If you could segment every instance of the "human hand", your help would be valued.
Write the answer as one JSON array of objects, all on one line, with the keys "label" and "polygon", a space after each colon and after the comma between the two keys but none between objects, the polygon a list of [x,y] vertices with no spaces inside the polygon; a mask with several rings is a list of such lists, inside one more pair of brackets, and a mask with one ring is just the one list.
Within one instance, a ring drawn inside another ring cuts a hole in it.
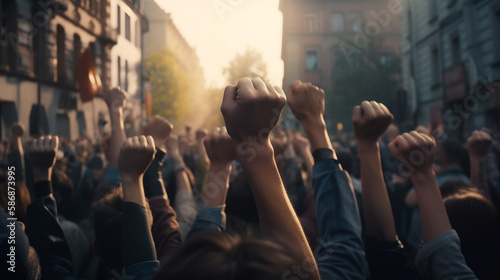
[{"label": "human hand", "polygon": [[155,151],[156,153],[154,139],[150,136],[146,136],[142,135],[129,138],[124,142],[121,148],[118,159],[118,168],[123,179],[140,179],[154,158]]},{"label": "human hand", "polygon": [[384,104],[373,101],[363,101],[360,106],[354,107],[352,119],[354,131],[358,141],[358,144],[376,144],[379,138],[385,131],[392,122],[394,118],[393,116]]},{"label": "human hand", "polygon": [[227,132],[226,127],[216,127],[204,140],[204,145],[208,156],[210,161],[210,165],[213,166],[213,165],[226,166],[234,160],[236,155],[235,154],[234,146],[231,138]]},{"label": "human hand", "polygon": [[149,135],[153,137],[156,147],[161,147],[167,137],[173,129],[174,125],[166,119],[158,115],[156,115],[150,119],[148,123],[143,127],[143,132],[145,136]]},{"label": "human hand", "polygon": [[179,140],[177,134],[173,133],[171,133],[171,134],[167,136],[164,142],[165,146],[166,146],[168,155],[171,157],[181,157],[181,155],[179,147]]},{"label": "human hand", "polygon": [[59,138],[56,136],[43,136],[39,138],[33,140],[29,149],[28,153],[33,169],[43,170],[47,170],[52,168],[56,161],[56,157],[59,144]]},{"label": "human hand", "polygon": [[317,122],[324,122],[323,117],[325,109],[325,96],[323,90],[309,83],[303,83],[300,81],[295,81],[292,85],[291,92],[287,96],[287,101],[289,106],[296,118],[304,124],[304,126],[314,124]]},{"label": "human hand", "polygon": [[16,123],[11,126],[11,134],[12,138],[18,138],[22,137],[25,131],[25,128],[23,124],[21,123]]},{"label": "human hand", "polygon": [[425,134],[412,131],[413,132],[401,134],[393,141],[389,143],[387,147],[396,159],[400,162],[403,167],[405,167],[410,175],[425,174],[433,173],[433,161],[434,163],[436,145],[434,139]]},{"label": "human hand", "polygon": [[125,103],[126,97],[125,92],[121,89],[118,87],[110,89],[109,89],[104,92],[104,98],[107,105],[111,113],[117,112],[119,109],[123,109]]},{"label": "human hand", "polygon": [[485,158],[492,144],[492,139],[490,135],[486,132],[479,130],[475,130],[472,134],[467,141],[467,149],[469,153],[471,159],[481,160]]},{"label": "human hand", "polygon": [[207,133],[208,133],[206,129],[198,129],[195,134],[196,140],[198,143],[202,143],[203,141],[207,135]]},{"label": "human hand", "polygon": [[278,87],[263,81],[259,78],[241,78],[236,86],[227,86],[224,93],[221,109],[224,118],[228,133],[235,142],[249,142],[269,143],[269,134],[276,125],[279,119],[282,110],[286,102],[286,97],[283,91]]}]

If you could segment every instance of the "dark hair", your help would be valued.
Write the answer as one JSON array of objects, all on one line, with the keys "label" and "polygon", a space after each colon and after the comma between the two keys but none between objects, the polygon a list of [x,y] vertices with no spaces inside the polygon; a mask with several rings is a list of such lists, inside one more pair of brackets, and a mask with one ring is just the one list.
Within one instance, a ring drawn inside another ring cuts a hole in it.
[{"label": "dark hair", "polygon": [[452,195],[463,192],[467,191],[468,192],[476,192],[474,187],[473,187],[471,183],[463,179],[451,179],[453,180],[448,180],[444,182],[440,185],[440,189],[442,197],[445,198]]},{"label": "dark hair", "polygon": [[255,238],[244,238],[238,235],[218,232],[212,232],[199,235],[188,241],[180,251],[165,265],[161,268],[155,279],[182,280],[188,279],[193,280],[258,280],[270,280],[281,279],[286,270],[291,269],[293,262],[289,252],[281,245],[271,241]]},{"label": "dark hair", "polygon": [[121,234],[122,226],[123,204],[123,194],[121,188],[116,188],[102,198],[93,205],[93,216],[95,232],[95,238],[99,253],[109,269],[114,269],[117,271],[121,271],[123,265],[121,257]]},{"label": "dark hair", "polygon": [[473,271],[479,279],[500,279],[500,215],[493,205],[483,196],[480,193],[463,191],[447,197],[444,202],[447,213],[451,224],[458,234],[461,242],[461,249],[467,264]]}]

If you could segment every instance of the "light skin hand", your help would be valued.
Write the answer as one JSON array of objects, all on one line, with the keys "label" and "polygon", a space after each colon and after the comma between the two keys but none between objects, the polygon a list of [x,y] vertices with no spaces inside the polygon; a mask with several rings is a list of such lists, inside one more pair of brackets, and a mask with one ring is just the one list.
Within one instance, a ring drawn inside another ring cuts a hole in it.
[{"label": "light skin hand", "polygon": [[122,184],[124,196],[124,201],[128,201],[136,203],[143,206],[146,206],[143,187],[143,176],[148,167],[151,163],[153,161],[156,150],[154,140],[151,136],[146,136],[142,135],[140,136],[132,137],[127,139],[122,146],[119,154],[118,167],[122,180]]},{"label": "light skin hand", "polygon": [[309,83],[302,83],[301,81],[297,81],[292,84],[291,92],[287,96],[287,101],[290,108],[297,119],[301,122],[311,144],[313,151],[322,148],[327,148],[333,150],[328,134],[326,130],[326,125],[323,117],[325,109],[325,96],[323,90]]},{"label": "light skin hand", "polygon": [[[277,124],[282,109],[286,102],[286,97],[282,90],[267,83],[258,78],[244,78],[239,81],[237,86],[228,86],[225,90],[221,110],[226,124],[227,130],[235,145],[236,155],[240,161],[252,188],[259,214],[260,224],[263,234],[289,247],[290,252],[295,260],[301,263],[305,260],[314,260],[312,253],[304,234],[302,228],[287,196],[273,156],[273,149],[270,142],[269,135],[271,131]],[[319,273],[316,266],[312,263],[311,279],[319,279]],[[257,149],[255,156],[250,160],[244,152],[245,149]],[[290,243],[295,245],[290,247]]]},{"label": "light skin hand", "polygon": [[[388,148],[395,158],[401,162],[404,161],[411,163],[414,170],[411,174],[411,179],[415,187],[421,218],[423,229],[423,239],[426,243],[443,234],[451,230],[451,226],[445,209],[442,200],[441,195],[435,174],[432,168],[435,155],[435,141],[427,135],[413,131],[410,133],[405,133],[399,136],[393,141],[389,143]],[[417,154],[420,158],[418,162],[413,159]]]},{"label": "light skin hand", "polygon": [[39,138],[32,141],[28,153],[33,168],[34,178],[34,182],[45,181],[50,181],[53,167],[56,161],[56,157],[57,151],[59,144],[59,138],[56,136],[43,136]]},{"label": "light skin hand", "polygon": [[392,122],[393,117],[385,105],[374,101],[363,101],[361,105],[354,108],[352,120],[353,124],[354,132],[357,138],[358,148],[360,156],[363,201],[366,230],[367,235],[377,239],[391,241],[395,240],[396,232],[392,211],[383,176],[380,153],[378,143],[378,139]]},{"label": "light skin hand", "polygon": [[210,165],[208,173],[207,184],[203,191],[203,196],[202,203],[206,206],[211,207],[224,205],[229,184],[229,177],[231,170],[232,164],[236,156],[235,153],[233,143],[231,137],[229,136],[225,127],[220,128],[217,128],[204,139],[204,144],[208,157],[210,161]]},{"label": "light skin hand", "polygon": [[156,115],[150,119],[148,123],[143,127],[143,134],[152,136],[155,142],[155,147],[160,148],[164,145],[164,141],[171,132],[174,126],[166,119],[158,115]]}]

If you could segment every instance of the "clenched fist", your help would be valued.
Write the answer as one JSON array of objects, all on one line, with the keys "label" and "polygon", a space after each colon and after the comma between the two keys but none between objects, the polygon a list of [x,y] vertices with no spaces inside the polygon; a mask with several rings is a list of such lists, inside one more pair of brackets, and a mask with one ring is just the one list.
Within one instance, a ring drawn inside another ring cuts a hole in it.
[{"label": "clenched fist", "polygon": [[411,176],[415,173],[425,173],[432,172],[432,167],[435,156],[435,143],[434,139],[425,134],[414,131],[400,135],[393,141],[388,144],[388,148],[395,158],[400,162],[402,167],[406,168],[405,172],[409,172]]},{"label": "clenched fist", "polygon": [[210,161],[210,165],[215,165],[219,164],[224,166],[234,160],[236,156],[233,143],[231,137],[229,136],[225,127],[216,128],[204,139],[204,143],[206,151]]},{"label": "clenched fist", "polygon": [[325,109],[325,95],[323,90],[315,86],[310,83],[302,83],[301,81],[297,81],[292,84],[291,93],[287,95],[288,104],[293,113],[297,119],[303,123],[304,125],[308,125],[309,122],[324,122],[323,117]]},{"label": "clenched fist", "polygon": [[286,102],[286,97],[283,91],[278,87],[265,82],[259,78],[242,78],[236,86],[227,86],[224,93],[221,109],[228,132],[231,137],[235,142],[254,141],[261,143],[265,143],[269,142],[269,134],[276,125]]},{"label": "clenched fist", "polygon": [[143,131],[144,135],[148,136],[149,135],[153,137],[156,146],[158,147],[162,146],[164,141],[173,129],[173,124],[166,119],[158,115],[156,115],[150,119],[148,123],[143,127]]},{"label": "clenched fist", "polygon": [[155,144],[153,138],[150,136],[146,136],[142,135],[129,138],[124,142],[122,146],[119,154],[118,163],[118,167],[122,177],[134,178],[138,178],[143,175],[146,170],[152,161],[154,157],[155,153]]},{"label": "clenched fist", "polygon": [[472,159],[476,159],[481,160],[485,158],[492,144],[492,139],[490,135],[486,132],[477,130],[472,133],[472,134],[467,141],[467,149],[471,158]]},{"label": "clenched fist", "polygon": [[13,138],[17,138],[22,137],[25,131],[25,128],[23,124],[21,123],[16,123],[11,126],[11,135]]},{"label": "clenched fist", "polygon": [[354,131],[359,143],[362,144],[375,144],[388,127],[392,122],[394,118],[393,116],[384,104],[373,101],[363,101],[360,106],[354,107],[352,119]]},{"label": "clenched fist", "polygon": [[126,98],[125,92],[121,89],[119,88],[111,88],[113,89],[106,90],[104,94],[104,98],[110,112],[114,112],[119,109],[124,107],[125,102]]},{"label": "clenched fist", "polygon": [[49,169],[53,167],[56,160],[56,156],[59,144],[59,138],[56,136],[49,136],[43,136],[39,138],[33,140],[29,149],[28,153],[33,169]]}]

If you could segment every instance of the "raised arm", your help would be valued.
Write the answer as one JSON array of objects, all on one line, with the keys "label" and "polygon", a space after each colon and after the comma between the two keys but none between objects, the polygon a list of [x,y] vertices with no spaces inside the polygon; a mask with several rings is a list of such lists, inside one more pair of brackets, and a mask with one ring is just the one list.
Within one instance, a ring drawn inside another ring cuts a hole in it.
[{"label": "raised arm", "polygon": [[152,279],[159,265],[156,259],[156,253],[151,232],[151,226],[148,220],[146,206],[147,208],[143,185],[143,175],[155,156],[155,145],[152,136],[138,136],[127,139],[124,143],[121,148],[118,159],[118,167],[122,179],[123,197],[122,245],[122,259],[126,274],[137,277],[134,279]]},{"label": "raised arm", "polygon": [[309,262],[312,279],[319,279],[319,274],[312,254],[303,231],[284,189],[273,155],[273,149],[268,135],[276,125],[286,101],[285,93],[278,87],[274,87],[258,78],[242,78],[236,86],[227,86],[225,90],[221,109],[226,125],[229,134],[233,140],[237,156],[249,180],[255,199],[259,214],[260,224],[263,233],[269,237],[289,248],[293,257],[297,263]]},{"label": "raised arm", "polygon": [[292,86],[292,90],[288,97],[288,103],[295,116],[302,124],[312,146],[315,163],[313,170],[313,184],[316,207],[319,239],[319,250],[316,258],[322,279],[365,279],[364,272],[364,249],[361,234],[361,224],[358,211],[357,204],[348,174],[342,170],[336,160],[336,156],[330,142],[323,117],[324,111],[324,91],[313,85],[297,81]]},{"label": "raised arm", "polygon": [[476,130],[469,138],[467,142],[467,148],[470,158],[471,183],[481,192],[487,197],[490,198],[490,195],[488,185],[488,178],[486,160],[486,156],[492,144],[492,138],[487,132]]},{"label": "raised arm", "polygon": [[109,148],[108,154],[109,166],[111,168],[118,168],[118,157],[120,149],[126,138],[124,128],[123,114],[123,110],[125,103],[126,97],[125,92],[118,88],[113,88],[104,92],[104,98],[106,103],[108,107],[110,117],[111,125],[111,142]]},{"label": "raised arm", "polygon": [[392,211],[383,176],[378,140],[387,128],[392,122],[393,116],[384,104],[373,101],[363,101],[361,105],[354,108],[352,120],[355,134],[356,134],[360,160],[364,216],[365,218],[366,234],[371,237],[379,240],[392,241],[396,241],[396,231]]},{"label": "raised arm", "polygon": [[9,164],[15,166],[16,178],[16,182],[24,182],[25,180],[24,152],[21,139],[23,135],[25,130],[24,125],[20,123],[12,124],[11,131],[11,148],[9,158]]},{"label": "raised arm", "polygon": [[415,262],[417,269],[425,279],[477,279],[467,266],[465,260],[460,250],[460,244],[456,232],[452,230],[441,196],[438,184],[432,166],[435,155],[435,144],[434,139],[424,134],[413,131],[399,136],[387,146],[397,160],[410,169],[405,171],[409,172],[416,191],[423,229],[423,240],[426,245],[418,252]]}]

